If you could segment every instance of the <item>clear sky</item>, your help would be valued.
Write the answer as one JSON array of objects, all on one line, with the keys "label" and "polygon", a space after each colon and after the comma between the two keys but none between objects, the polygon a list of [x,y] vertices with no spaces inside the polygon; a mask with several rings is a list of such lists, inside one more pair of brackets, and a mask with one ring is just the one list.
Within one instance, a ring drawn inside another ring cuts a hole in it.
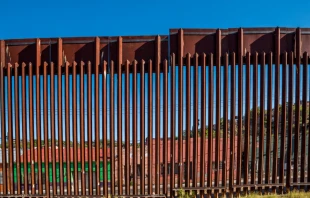
[{"label": "clear sky", "polygon": [[26,1],[20,0],[0,0],[0,6],[1,10],[0,15],[1,20],[0,33],[0,39],[17,38],[58,37],[87,36],[142,35],[146,35],[169,34],[169,28],[220,28],[243,27],[273,27],[277,26],[286,27],[310,27],[310,12],[309,14],[310,1],[306,0],[289,1],[285,0],[259,0],[255,1],[239,0],[215,0],[211,1],[201,0],[191,1],[177,0],[132,0],[128,1],[122,0],[89,0],[85,1],[77,0],[56,0],[50,1],[30,0]]},{"label": "clear sky", "polygon": [[[12,0],[0,0],[0,16],[2,23],[0,27],[0,39],[21,38],[65,37],[84,36],[147,35],[169,34],[169,28],[223,28],[246,27],[310,27],[310,14],[308,11],[310,7],[310,1],[302,0],[293,2],[289,1],[270,0],[248,1],[243,0],[237,1],[219,0],[209,1],[166,1],[161,0],[153,1],[142,0],[130,1],[104,1],[97,0],[79,1],[67,0],[42,1],[34,0],[30,1]],[[162,100],[163,99],[161,95],[161,112],[163,111]],[[85,102],[87,102],[86,97],[87,86],[85,89]],[[138,117],[139,116],[139,95],[138,97]],[[153,85],[155,85],[155,76],[153,76]],[[41,111],[43,111],[43,104],[41,100]],[[146,83],[146,99],[148,88]],[[79,112],[79,98],[78,100],[78,114]],[[148,78],[146,75],[146,82],[147,84]],[[193,94],[193,83],[191,81]],[[199,108],[202,106],[199,101]],[[43,115],[40,120],[43,122]],[[87,81],[85,77],[85,87]],[[186,104],[184,99],[184,109]],[[94,105],[92,111],[94,115]],[[186,115],[184,110],[184,120]],[[56,126],[57,124],[57,114],[56,116]],[[79,76],[77,79],[79,85]],[[101,119],[102,113],[99,114]],[[12,95],[14,100],[14,92]],[[185,123],[183,127],[185,130]]]}]

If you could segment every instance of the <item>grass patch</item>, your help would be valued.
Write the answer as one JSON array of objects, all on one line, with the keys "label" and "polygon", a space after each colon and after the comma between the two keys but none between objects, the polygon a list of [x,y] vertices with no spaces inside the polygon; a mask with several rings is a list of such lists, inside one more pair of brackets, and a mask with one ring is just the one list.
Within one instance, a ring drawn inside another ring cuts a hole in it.
[{"label": "grass patch", "polygon": [[180,198],[194,198],[195,197],[193,193],[191,192],[193,191],[187,192],[186,192],[182,189],[180,190],[178,190],[177,193],[177,197]]},{"label": "grass patch", "polygon": [[310,192],[296,191],[292,191],[287,194],[281,195],[271,194],[273,195],[261,195],[258,193],[252,193],[246,196],[242,196],[242,197],[249,198],[310,198]]}]

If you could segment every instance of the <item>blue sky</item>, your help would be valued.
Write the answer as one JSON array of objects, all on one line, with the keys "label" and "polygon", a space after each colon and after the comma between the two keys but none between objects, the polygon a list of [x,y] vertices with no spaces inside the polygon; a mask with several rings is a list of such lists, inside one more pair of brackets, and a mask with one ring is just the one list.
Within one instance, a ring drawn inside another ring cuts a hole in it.
[{"label": "blue sky", "polygon": [[[32,38],[90,36],[146,35],[169,34],[169,28],[222,28],[245,27],[310,27],[310,14],[308,10],[310,6],[310,2],[306,0],[296,1],[293,2],[280,0],[270,1],[265,0],[257,1],[230,1],[226,0],[220,1],[165,1],[161,0],[153,1],[138,0],[134,1],[94,1],[90,0],[86,1],[72,1],[74,0],[62,1],[57,0],[51,1],[41,1],[35,0],[31,1],[1,0],[0,5],[1,9],[0,16],[2,20],[0,31],[0,39],[21,38]],[[155,76],[153,76],[153,90],[155,90]],[[85,94],[88,88],[85,87]],[[146,84],[148,79],[146,75]],[[79,76],[77,80],[79,84]],[[41,107],[43,110],[43,103]]]},{"label": "blue sky", "polygon": [[27,1],[17,0],[1,0],[0,3],[1,10],[0,15],[2,22],[0,30],[0,39],[17,38],[58,37],[87,36],[141,35],[146,35],[169,34],[169,28],[218,28],[241,27],[272,27],[276,26],[293,27],[310,27],[310,14],[308,11],[310,2],[306,0],[301,0],[292,2],[285,0],[263,0],[255,1],[239,0],[233,1],[229,0],[213,1],[198,0],[194,1],[174,0],[158,0],[154,1],[138,0],[127,1],[123,0],[89,0],[85,1],[77,0],[61,0],[47,1],[31,0]]}]

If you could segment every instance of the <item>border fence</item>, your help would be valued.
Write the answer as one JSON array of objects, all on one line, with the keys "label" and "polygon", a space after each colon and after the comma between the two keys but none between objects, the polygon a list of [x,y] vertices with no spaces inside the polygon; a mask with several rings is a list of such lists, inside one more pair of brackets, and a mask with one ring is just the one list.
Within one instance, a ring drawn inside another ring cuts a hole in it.
[{"label": "border fence", "polygon": [[133,197],[171,197],[182,191],[203,195],[229,195],[259,191],[283,192],[295,189],[309,189],[310,183],[310,143],[309,129],[310,107],[309,74],[310,28],[241,28],[237,29],[171,29],[169,35],[145,36],[25,39],[0,41],[0,110],[1,124],[0,197],[106,197],[110,196]]}]

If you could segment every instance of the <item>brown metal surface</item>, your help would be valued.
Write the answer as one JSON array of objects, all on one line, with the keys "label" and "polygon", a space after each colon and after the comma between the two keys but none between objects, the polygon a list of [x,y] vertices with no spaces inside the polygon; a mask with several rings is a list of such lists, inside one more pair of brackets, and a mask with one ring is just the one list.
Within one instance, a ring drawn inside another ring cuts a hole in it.
[{"label": "brown metal surface", "polygon": [[129,195],[130,195],[130,130],[130,119],[129,110],[130,106],[129,89],[130,88],[129,81],[129,72],[130,62],[127,60],[125,64],[125,174],[126,194]]},{"label": "brown metal surface", "polygon": [[21,194],[17,195],[19,194],[16,194],[12,195],[3,195],[2,198],[47,198],[47,196],[43,195],[27,195],[23,194],[19,195]]},{"label": "brown metal surface", "polygon": [[[0,64],[0,88],[1,108],[1,147],[2,151],[5,150],[6,150],[6,138],[3,137],[6,137],[5,122],[5,108],[4,103],[5,105],[5,101],[4,96],[5,98],[4,92],[5,94],[4,87],[4,68],[6,64],[5,57],[6,57],[5,50],[5,41],[1,41],[0,44],[0,59],[1,57]],[[2,181],[3,186],[2,193],[5,194],[7,193],[7,169],[6,162],[5,164],[3,160],[2,162],[2,171],[3,183]],[[2,159],[6,159],[6,152],[2,152]]]},{"label": "brown metal surface", "polygon": [[63,180],[64,176],[63,161],[63,135],[62,112],[62,86],[59,85],[62,85],[62,75],[63,59],[62,39],[58,39],[58,52],[58,63],[57,61],[58,69],[58,75],[57,73],[58,83],[57,85],[58,89],[58,128],[59,154],[58,152],[59,158],[59,164],[60,174],[59,172],[60,180],[60,194],[63,195],[64,193],[64,184]]},{"label": "brown metal surface", "polygon": [[[309,157],[306,153],[308,116],[308,57],[310,37],[310,28],[233,28],[229,29],[171,29],[169,35],[153,36],[144,36],[32,39],[6,40],[0,42],[0,82],[1,118],[2,181],[0,188],[3,197],[15,195],[19,197],[36,196],[46,197],[59,196],[144,196],[149,197],[172,196],[179,189],[196,193],[218,196],[220,191],[229,193],[260,189],[284,190],[283,185],[296,188],[308,186],[305,172],[310,172],[306,162]],[[83,60],[87,61],[87,84],[84,81],[84,64]],[[85,85],[87,88],[87,107],[84,95]],[[117,99],[114,85],[117,78]],[[56,71],[57,82],[53,79]],[[264,52],[268,52],[266,61]],[[77,74],[81,78],[78,84]],[[102,86],[100,80],[102,74]]]},{"label": "brown metal surface", "polygon": [[92,125],[92,82],[91,69],[92,65],[90,61],[87,64],[87,130],[88,138],[87,136],[88,141],[87,145],[88,153],[88,192],[89,195],[93,195],[93,174],[92,165],[93,159],[92,155],[93,151],[92,151],[93,146],[92,141],[93,134]]},{"label": "brown metal surface", "polygon": [[52,143],[51,147],[54,152],[50,153],[52,154],[52,179],[53,191],[53,195],[56,195],[57,191],[57,183],[55,182],[56,180],[56,155],[55,151],[56,145],[55,124],[55,83],[54,68],[55,66],[53,62],[51,63],[50,64],[50,107],[51,117],[50,115],[51,121],[50,119],[51,127],[51,133]]},{"label": "brown metal surface", "polygon": [[[100,192],[100,172],[97,170],[100,170],[100,146],[99,127],[99,65],[99,57],[98,57],[100,52],[99,51],[99,45],[100,41],[98,37],[96,39],[96,50],[95,54],[96,58],[95,59],[96,61],[94,66],[95,68],[95,152],[96,172],[96,195],[102,194]],[[91,147],[93,146],[89,147],[87,148],[93,148]]]},{"label": "brown metal surface", "polygon": [[14,186],[13,167],[13,160],[14,162],[13,155],[13,139],[12,120],[12,76],[11,74],[12,70],[12,66],[9,62],[7,65],[7,90],[8,96],[7,94],[8,114],[8,143],[9,151],[8,149],[9,157],[9,173],[8,177],[9,183],[9,190],[10,194],[15,194]]},{"label": "brown metal surface", "polygon": [[213,155],[212,157],[213,151],[213,114],[214,116],[213,110],[214,96],[213,98],[214,93],[213,92],[214,88],[213,81],[214,83],[213,77],[214,73],[213,68],[213,54],[211,54],[208,56],[209,60],[209,64],[208,62],[209,70],[209,94],[209,99],[208,122],[208,153],[209,153],[208,157],[208,161],[207,180],[207,187],[212,187],[212,183],[213,179],[212,175],[213,173]]},{"label": "brown metal surface", "polygon": [[140,178],[141,186],[141,194],[144,195],[145,193],[145,63],[143,59],[140,64],[140,117],[140,137],[141,135],[140,141],[141,147],[140,151],[141,159],[141,174]]},{"label": "brown metal surface", "polygon": [[183,44],[184,40],[183,30],[182,29],[178,31],[178,75],[179,73],[178,80],[178,89],[179,87],[178,94],[178,152],[179,156],[178,154],[179,168],[178,166],[179,171],[177,172],[179,172],[178,176],[179,176],[178,180],[178,184],[179,188],[181,188],[183,184],[183,65],[184,67],[183,60],[183,54],[184,48]]},{"label": "brown metal surface", "polygon": [[[186,54],[186,158],[185,173],[186,187],[190,187],[190,177],[191,179],[190,171],[190,167],[191,143],[190,141],[191,137],[191,92],[191,56],[188,52],[188,54]],[[180,124],[179,126],[181,127],[182,125]]]},{"label": "brown metal surface", "polygon": [[258,111],[257,113],[258,107],[258,53],[256,52],[253,57],[254,58],[253,62],[253,108],[252,121],[253,119],[252,126],[252,154],[251,173],[251,184],[255,184],[256,182],[257,175],[256,172],[256,161],[257,157],[256,153],[257,149],[257,143],[258,123]]},{"label": "brown metal surface", "polygon": [[165,59],[163,63],[164,63],[163,67],[164,72],[163,81],[163,104],[164,102],[163,108],[164,112],[163,117],[163,127],[164,141],[163,150],[167,153],[163,155],[164,167],[164,173],[163,190],[163,194],[168,194],[168,186],[169,182],[168,181],[168,160],[169,156],[168,147],[168,61]]},{"label": "brown metal surface", "polygon": [[[307,120],[307,88],[308,70],[308,56],[307,52],[304,52],[303,57],[303,78],[302,97],[303,97],[302,104],[302,133],[301,156],[301,173],[304,173],[306,164],[305,165],[306,157],[306,144]],[[300,182],[305,182],[305,174],[301,174],[300,177]]]},{"label": "brown metal surface", "polygon": [[193,126],[194,124],[193,131],[193,139],[194,137],[193,146],[193,187],[197,187],[198,179],[197,175],[198,171],[198,111],[198,82],[199,74],[198,76],[199,59],[199,55],[196,53],[194,56],[194,80],[193,78],[194,84],[194,96],[193,100],[194,104],[193,114]]},{"label": "brown metal surface", "polygon": [[271,161],[270,157],[271,153],[271,143],[272,123],[272,87],[271,85],[273,81],[272,82],[273,73],[272,69],[273,65],[272,60],[273,56],[272,53],[269,53],[268,56],[268,78],[267,83],[268,81],[267,96],[267,121],[266,140],[266,168],[265,179],[265,183],[268,184],[270,183],[271,167],[270,168]]},{"label": "brown metal surface", "polygon": [[70,109],[69,102],[69,94],[70,90],[69,85],[69,66],[70,66],[69,62],[65,62],[65,132],[66,136],[65,138],[66,146],[65,144],[66,150],[66,164],[67,182],[67,195],[71,195],[72,186],[71,185],[71,172],[70,162],[71,164],[70,143],[71,141],[70,136],[71,138],[70,131],[70,122],[69,107]]},{"label": "brown metal surface", "polygon": [[[227,177],[228,163],[227,165],[228,159],[227,161],[229,153],[227,150],[228,137],[228,126],[229,122],[228,115],[229,110],[228,109],[228,95],[229,79],[228,75],[229,63],[229,58],[228,53],[225,53],[224,58],[224,76],[223,74],[224,79],[223,94],[224,92],[223,101],[224,99],[223,112],[224,112],[223,119],[223,157],[222,176],[222,186],[226,187],[227,183]],[[234,136],[229,136],[232,137]]]},{"label": "brown metal surface", "polygon": [[[135,59],[139,60],[143,59],[147,60],[150,59],[155,60],[155,36],[123,36],[124,44],[124,48],[122,56],[120,56],[122,61]],[[184,29],[184,48],[183,53],[212,53],[216,46],[215,37],[216,29]],[[244,46],[242,51],[245,52],[244,48],[251,53],[260,52],[264,51],[268,52],[274,49],[274,39],[273,34],[276,28],[244,28]],[[89,60],[95,62],[93,54],[94,52],[93,44],[96,38],[97,37],[83,37],[81,38],[64,38],[63,40],[65,53],[67,54],[68,61],[72,61],[74,58],[78,63],[82,60]],[[20,62],[32,59],[24,55],[30,54],[35,50],[32,48],[25,50],[26,46],[35,44],[35,39],[13,39],[5,41],[11,52],[11,63]],[[226,29],[221,29],[222,35],[222,46],[221,48],[222,54],[231,51],[237,52],[238,43],[236,41],[238,29],[234,28],[230,28]],[[103,60],[107,61],[109,59],[108,52],[110,50],[110,60],[117,61],[117,37],[100,37],[100,50],[104,53]],[[289,51],[294,49],[294,39],[293,39],[295,28],[281,28],[281,43],[286,43],[285,45],[281,45],[280,52]],[[47,57],[52,59],[50,60],[55,62],[58,56],[52,56],[58,52],[52,50],[51,56],[48,54],[49,50],[44,51],[43,48],[50,44],[53,45],[58,42],[56,38],[45,38],[41,40],[42,48],[42,57]],[[177,53],[178,47],[177,33],[179,29],[170,29],[170,48],[171,53]],[[161,60],[168,58],[168,44],[167,39],[168,35],[161,35]],[[310,28],[301,28],[303,40],[307,40],[309,37],[308,32]],[[309,51],[310,47],[306,45],[302,45],[301,51]],[[286,38],[282,36],[288,36]]]},{"label": "brown metal surface", "polygon": [[221,65],[221,30],[217,30],[216,33],[216,51],[215,55],[216,77],[215,76],[216,84],[216,88],[215,86],[216,92],[216,105],[215,109],[216,113],[216,129],[215,127],[216,132],[215,153],[215,176],[214,181],[216,188],[217,186],[218,188],[220,179],[219,176],[220,171],[219,167],[220,163],[220,148],[221,128],[220,124],[221,120]]},{"label": "brown metal surface", "polygon": [[260,135],[259,140],[259,156],[258,175],[258,183],[261,184],[263,183],[264,173],[264,156],[265,128],[265,84],[265,80],[261,80],[264,79],[265,79],[265,54],[263,51],[260,56],[260,102],[260,122],[259,131]]},{"label": "brown metal surface", "polygon": [[32,63],[29,63],[29,74],[28,79],[29,77],[29,86],[28,84],[29,90],[29,123],[30,131],[30,147],[31,171],[31,184],[32,188],[31,193],[34,194],[36,193],[35,178],[34,159],[34,139],[33,118],[33,79],[32,67]]},{"label": "brown metal surface", "polygon": [[[310,154],[309,156],[310,147],[308,146],[308,163],[309,165],[310,159]],[[307,65],[308,67],[308,61],[305,61],[304,59],[304,65]],[[310,173],[310,166],[308,165],[307,172]],[[307,177],[307,181],[309,184],[310,180],[310,177]],[[308,136],[308,141],[309,143],[308,144],[310,143],[310,136]],[[310,105],[309,107],[306,108],[309,109],[310,109]]]},{"label": "brown metal surface", "polygon": [[[304,52],[303,57],[303,83],[302,98],[303,96],[302,105],[302,136],[301,155],[301,173],[304,173],[306,164],[305,165],[306,155],[306,143],[307,119],[307,88],[308,70],[308,53],[306,52]],[[300,182],[305,182],[305,174],[301,174],[300,177]]]},{"label": "brown metal surface", "polygon": [[[36,67],[35,69],[36,73],[36,134],[37,148],[41,148],[41,109],[40,105],[41,101],[40,92],[40,77],[41,57],[41,43],[40,39],[36,39],[36,63],[35,61]],[[37,154],[38,162],[37,160],[38,166],[38,178],[39,194],[43,194],[42,179],[42,170],[41,157],[42,157],[41,153],[41,149],[39,149],[37,150]]]},{"label": "brown metal surface", "polygon": [[96,37],[95,42],[95,66],[94,64],[95,70],[95,148],[96,152],[95,150],[96,170],[96,184],[97,182],[96,189],[96,195],[100,195],[101,194],[100,189],[100,164],[100,144],[99,125],[99,67],[102,67],[102,65],[100,65],[100,38],[98,37]]},{"label": "brown metal surface", "polygon": [[246,102],[245,113],[245,130],[244,139],[245,137],[244,144],[244,181],[244,185],[248,185],[249,165],[250,143],[250,101],[250,91],[251,93],[250,86],[251,77],[250,74],[251,73],[250,70],[251,70],[250,59],[251,56],[249,52],[247,52],[246,57],[246,71],[245,76],[246,90],[245,94],[246,94],[245,98]]},{"label": "brown metal surface", "polygon": [[[171,89],[170,87],[171,97],[171,108],[170,113],[171,125],[170,131],[171,139],[174,140],[175,140],[176,134],[175,136],[176,130],[176,106],[175,101],[176,103],[176,65],[175,54],[172,54],[171,61],[171,68],[170,83]],[[170,149],[171,154],[170,163],[171,168],[170,175],[170,196],[173,195],[172,189],[175,187],[175,160],[176,156],[175,151],[175,141],[173,141],[172,140]]]},{"label": "brown metal surface", "polygon": [[233,188],[235,177],[235,173],[234,175],[235,169],[235,137],[236,139],[235,134],[236,124],[235,120],[236,106],[236,92],[235,94],[236,86],[236,75],[235,53],[232,53],[231,56],[231,104],[230,102],[231,108],[231,119],[230,126],[231,124],[230,135],[230,143],[232,150],[231,148],[230,157],[230,170],[233,170],[229,172],[229,179],[230,189],[234,189]]},{"label": "brown metal surface", "polygon": [[288,132],[287,139],[288,137],[287,150],[287,164],[286,183],[286,187],[290,187],[291,179],[291,170],[292,150],[292,143],[293,123],[293,72],[294,60],[294,56],[293,52],[290,52],[289,55],[289,66],[288,87],[288,113],[287,111],[288,119]]},{"label": "brown metal surface", "polygon": [[[115,195],[115,180],[116,176],[115,171],[115,153],[116,155],[115,146],[115,123],[114,110],[115,112],[114,106],[115,102],[114,101],[114,70],[115,66],[113,61],[111,61],[110,68],[110,145],[111,143],[110,148],[114,148],[112,149],[111,150],[111,176],[110,174],[111,180],[111,194],[114,195]],[[106,76],[104,76],[104,80],[106,80]],[[107,86],[104,87],[108,88]]]},{"label": "brown metal surface", "polygon": [[[26,117],[26,99],[25,101],[26,95],[26,74],[25,70],[26,64],[24,63],[22,63],[22,98],[24,98],[22,101],[22,134],[23,142],[22,140],[23,148],[23,152],[27,150],[27,139],[28,141],[27,135],[28,135],[26,127],[27,118]],[[24,193],[27,194],[29,193],[28,184],[28,159],[27,155],[23,155],[24,169]],[[3,184],[4,189],[5,189],[6,179],[6,173],[3,172],[4,179]],[[5,159],[5,155],[3,154],[6,152],[2,152],[2,159]],[[3,168],[4,171],[6,169],[4,165]],[[6,191],[7,190],[4,190],[4,194]],[[2,66],[1,68],[1,73],[2,71]],[[1,77],[0,81],[2,79]],[[5,125],[3,124],[2,124],[3,126]],[[2,145],[4,145],[3,142]]]},{"label": "brown metal surface", "polygon": [[293,171],[293,182],[298,182],[298,172],[299,158],[300,158],[299,153],[299,144],[300,120],[300,70],[301,50],[301,32],[299,28],[296,31],[296,49],[295,53],[296,63],[295,62],[296,67],[296,71],[295,80],[296,84],[295,89],[295,114],[294,119],[295,117],[294,136],[295,134],[294,139],[295,140],[294,145],[294,167],[295,167]]},{"label": "brown metal surface", "polygon": [[72,124],[73,130],[72,129],[73,135],[73,148],[74,152],[73,156],[74,170],[74,178],[73,176],[74,184],[74,195],[78,195],[79,191],[78,180],[78,155],[77,151],[78,147],[77,126],[77,87],[76,83],[77,67],[77,63],[74,61],[72,65],[72,98],[73,116],[72,114],[73,122]]},{"label": "brown metal surface", "polygon": [[153,164],[153,92],[153,64],[151,60],[148,63],[148,143],[147,147],[148,149],[147,153],[148,157],[148,194],[153,194],[153,172],[152,168]]},{"label": "brown metal surface", "polygon": [[137,171],[137,157],[138,159],[137,150],[137,62],[135,59],[132,64],[133,73],[132,90],[132,106],[133,110],[132,122],[132,126],[133,132],[132,130],[133,136],[133,185],[134,183],[133,190],[133,194],[136,195],[138,194],[137,188],[138,184]]},{"label": "brown metal surface", "polygon": [[243,120],[243,29],[239,29],[238,32],[238,81],[238,118],[237,122],[238,126],[238,139],[237,158],[237,177],[236,179],[237,185],[241,185],[241,181],[242,171],[241,169],[242,165],[242,148]]},{"label": "brown metal surface", "polygon": [[19,65],[20,64],[16,63],[14,65],[14,91],[15,109],[15,129],[16,147],[16,161],[17,179],[17,194],[21,194],[21,175],[20,156],[20,129],[19,124],[20,126],[19,115],[20,117],[19,110],[19,103],[20,99],[19,94],[19,75],[18,73],[19,69]]},{"label": "brown metal surface", "polygon": [[236,109],[236,92],[235,94],[236,86],[236,75],[235,53],[232,53],[231,56],[231,101],[230,106],[231,104],[231,119],[230,126],[231,124],[230,133],[230,143],[232,150],[231,148],[230,157],[230,170],[233,170],[229,172],[229,186],[232,191],[234,183],[235,177],[235,173],[234,175],[235,169],[235,141],[236,131],[235,133],[236,127],[235,117]]},{"label": "brown metal surface", "polygon": [[286,122],[287,114],[287,103],[286,99],[287,93],[287,54],[286,52],[282,54],[282,99],[281,121],[281,141],[280,160],[280,168],[279,183],[285,183],[285,178],[284,180],[285,172],[285,168],[284,170],[285,164],[285,156],[286,152],[285,148],[286,142],[287,126]]},{"label": "brown metal surface", "polygon": [[47,92],[48,94],[47,87],[47,69],[48,65],[47,62],[44,62],[43,67],[43,91],[44,91],[43,95],[44,109],[43,108],[44,114],[44,153],[45,159],[44,157],[45,169],[45,191],[47,196],[49,196],[50,192],[49,173],[49,154],[48,150],[50,146],[49,147],[49,143],[48,138],[49,140],[48,133],[48,99]]},{"label": "brown metal surface", "polygon": [[155,170],[156,174],[155,179],[155,192],[156,194],[160,194],[160,166],[161,160],[160,162],[161,156],[160,158],[161,153],[160,146],[160,103],[160,68],[161,64],[160,57],[161,48],[160,44],[161,44],[160,40],[160,36],[156,36],[156,51],[155,64],[156,80],[155,101],[155,109],[156,107],[155,114],[155,135],[156,133],[155,139],[156,137],[155,144],[155,149],[156,153],[155,162],[156,160]]},{"label": "brown metal surface", "polygon": [[[274,100],[274,129],[273,127],[274,135],[273,155],[272,182],[274,184],[278,182],[277,175],[278,177],[278,155],[279,157],[278,150],[278,141],[279,121],[279,89],[280,69],[280,35],[280,30],[278,27],[275,32],[276,33],[275,40],[275,58],[274,56],[275,62],[275,77]],[[276,190],[274,187],[274,192],[276,192]]]},{"label": "brown metal surface", "polygon": [[118,164],[118,178],[117,176],[118,184],[118,195],[122,195],[123,193],[123,165],[122,160],[123,162],[122,155],[123,157],[122,150],[122,58],[121,60],[122,54],[122,37],[118,37],[118,52],[117,71],[117,98],[117,146],[118,152],[117,156]]},{"label": "brown metal surface", "polygon": [[[80,63],[80,128],[81,154],[81,177],[82,181],[86,181],[85,174],[86,170],[85,169],[85,124],[85,116],[84,118],[85,113],[84,106],[84,68],[85,64],[82,60]],[[81,182],[81,195],[86,195],[86,182]]]},{"label": "brown metal surface", "polygon": [[[102,86],[103,86],[102,90],[103,88],[103,123],[102,121],[103,127],[103,170],[107,170],[107,147],[108,149],[107,142],[107,99],[107,63],[105,60],[103,63],[103,67],[102,71],[103,75],[102,79],[103,83]],[[105,172],[103,176],[103,186],[104,184],[103,194],[104,194],[106,198],[108,194],[108,181],[107,172]],[[112,134],[111,132],[110,137],[110,150],[114,150],[114,142],[112,143]],[[113,145],[113,147],[111,147],[111,145]],[[110,159],[114,159],[114,156],[113,158]],[[113,184],[112,189],[114,186]]]}]

